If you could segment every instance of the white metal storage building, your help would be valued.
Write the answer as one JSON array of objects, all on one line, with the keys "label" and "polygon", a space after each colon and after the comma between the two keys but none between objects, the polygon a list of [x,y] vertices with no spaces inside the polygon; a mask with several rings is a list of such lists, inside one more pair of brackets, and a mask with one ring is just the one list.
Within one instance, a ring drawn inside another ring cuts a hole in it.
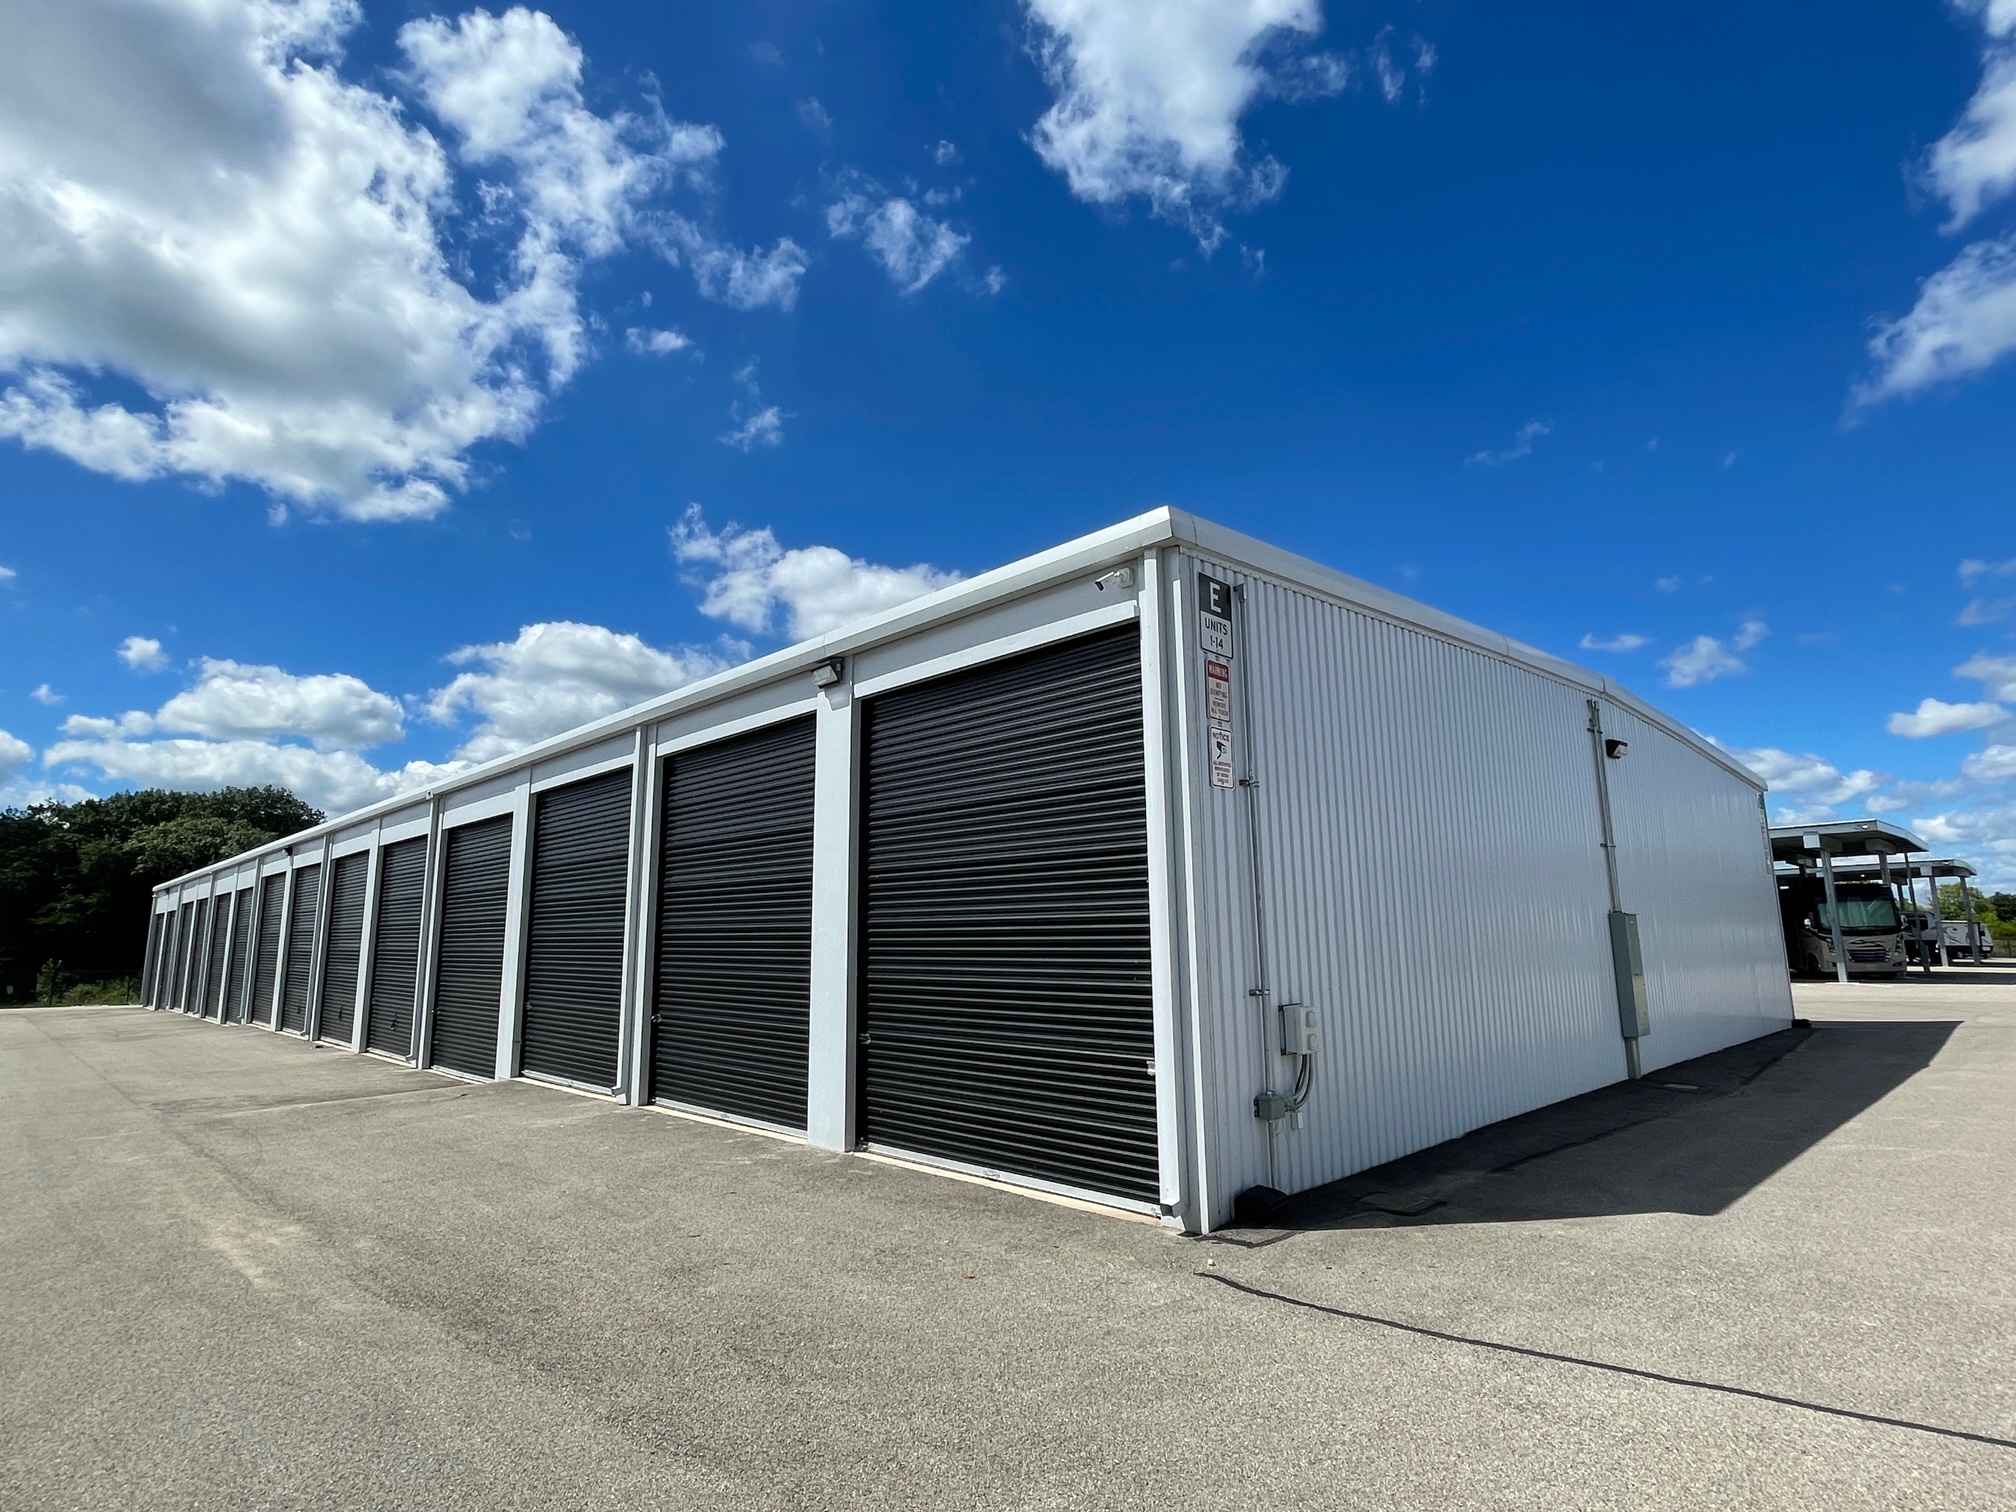
[{"label": "white metal storage building", "polygon": [[1552,1101],[1785,1027],[1792,1014],[1758,780],[1715,748],[1603,678],[1201,519],[1163,508],[698,683],[411,796],[352,814],[159,889],[148,944],[147,1001],[482,1079],[523,1076],[801,1134],[819,1148],[879,1150],[1150,1213],[1197,1232],[1223,1224],[1246,1187],[1301,1191]]}]

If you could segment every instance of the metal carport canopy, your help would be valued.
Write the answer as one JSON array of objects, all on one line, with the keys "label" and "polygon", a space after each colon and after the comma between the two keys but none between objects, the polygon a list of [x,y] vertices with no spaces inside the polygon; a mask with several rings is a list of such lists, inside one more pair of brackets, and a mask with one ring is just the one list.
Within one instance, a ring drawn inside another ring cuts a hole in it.
[{"label": "metal carport canopy", "polygon": [[1795,865],[1822,856],[1832,858],[1895,855],[1929,851],[1929,845],[1911,833],[1880,819],[1856,819],[1797,825],[1774,826],[1769,829],[1773,861]]},{"label": "metal carport canopy", "polygon": [[1927,844],[1911,833],[1880,819],[1859,819],[1774,827],[1768,830],[1774,863],[1783,862],[1801,871],[1817,857],[1825,884],[1837,982],[1848,985],[1847,954],[1841,931],[1835,896],[1837,873],[1833,863],[1837,857],[1887,856],[1927,850]]}]

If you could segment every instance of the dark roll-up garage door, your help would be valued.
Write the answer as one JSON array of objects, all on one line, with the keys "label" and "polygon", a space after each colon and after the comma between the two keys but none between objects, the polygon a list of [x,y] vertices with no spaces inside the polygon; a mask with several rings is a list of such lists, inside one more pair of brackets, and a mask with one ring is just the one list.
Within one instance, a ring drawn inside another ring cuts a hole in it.
[{"label": "dark roll-up garage door", "polygon": [[347,1045],[353,1038],[370,858],[369,852],[357,852],[336,859],[331,865],[331,895],[324,960],[323,984],[317,1021],[317,1038]]},{"label": "dark roll-up garage door", "polygon": [[507,815],[449,830],[445,837],[445,870],[430,1063],[470,1075],[491,1077],[496,1070],[512,832],[512,818]]},{"label": "dark roll-up garage door", "polygon": [[211,902],[208,947],[208,962],[205,975],[205,991],[200,1010],[206,1018],[221,1018],[220,1007],[224,997],[230,918],[230,894],[216,894]]},{"label": "dark roll-up garage door", "polygon": [[224,998],[221,1015],[224,1022],[237,1023],[246,1020],[245,989],[252,956],[252,945],[256,932],[252,903],[254,892],[252,888],[241,888],[233,896],[233,927]]},{"label": "dark roll-up garage door", "polygon": [[652,1097],[796,1128],[806,1124],[814,769],[814,725],[809,717],[671,757],[665,761],[652,1041]]},{"label": "dark roll-up garage door", "polygon": [[207,928],[211,905],[208,898],[197,902],[192,924],[188,986],[183,1010],[193,1015],[200,1015],[203,1009],[208,961],[207,950]]},{"label": "dark roll-up garage door", "polygon": [[251,1002],[248,1022],[270,1026],[273,1016],[273,998],[277,980],[284,921],[286,875],[282,873],[264,877],[259,886],[259,916]]},{"label": "dark roll-up garage door", "polygon": [[143,961],[142,982],[142,1005],[153,1006],[158,1002],[156,985],[159,965],[163,915],[155,911],[150,917]]},{"label": "dark roll-up garage door", "polygon": [[318,864],[295,868],[293,894],[289,910],[284,980],[282,989],[280,1026],[283,1030],[305,1033],[311,986],[315,930],[320,899],[321,869]]},{"label": "dark roll-up garage door", "polygon": [[370,1049],[403,1057],[412,1055],[413,1010],[420,950],[427,842],[424,837],[402,841],[383,848],[365,1040]]},{"label": "dark roll-up garage door", "polygon": [[191,960],[196,905],[192,902],[181,905],[177,926],[173,980],[171,984],[170,1006],[178,1011],[184,1009],[187,1001],[187,978]]},{"label": "dark roll-up garage door", "polygon": [[618,1071],[624,931],[633,777],[629,768],[538,794],[534,816],[531,896],[520,1063],[523,1072],[600,1090],[614,1088]]},{"label": "dark roll-up garage door", "polygon": [[1151,997],[1144,769],[1137,631],[1131,625],[867,700],[862,871],[861,1118],[866,1141],[1122,1197],[1152,1202],[1159,1194]]}]

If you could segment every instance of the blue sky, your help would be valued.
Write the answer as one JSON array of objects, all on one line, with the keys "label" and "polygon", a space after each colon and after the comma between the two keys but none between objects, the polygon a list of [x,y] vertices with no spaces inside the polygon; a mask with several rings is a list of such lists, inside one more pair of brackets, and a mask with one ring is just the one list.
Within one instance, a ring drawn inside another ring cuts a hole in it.
[{"label": "blue sky", "polygon": [[0,0],[0,612],[0,801],[137,784],[280,780],[340,808],[541,736],[774,644],[1168,501],[1607,672],[1759,765],[1791,816],[1887,812],[2016,885],[2016,542],[2008,525],[2016,424],[2016,0],[1874,6],[1530,7],[1235,0],[647,7],[565,3],[505,12],[321,0],[83,0],[59,10]]}]

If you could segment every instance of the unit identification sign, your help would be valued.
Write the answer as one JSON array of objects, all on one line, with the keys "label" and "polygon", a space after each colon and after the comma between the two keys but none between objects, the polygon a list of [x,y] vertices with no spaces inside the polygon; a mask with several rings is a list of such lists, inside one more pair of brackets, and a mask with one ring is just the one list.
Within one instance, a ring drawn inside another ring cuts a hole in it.
[{"label": "unit identification sign", "polygon": [[1204,574],[1198,574],[1198,584],[1201,646],[1207,655],[1229,661],[1233,659],[1232,591],[1229,584]]},{"label": "unit identification sign", "polygon": [[1206,718],[1212,725],[1229,726],[1231,722],[1231,669],[1228,663],[1208,657],[1205,664]]},{"label": "unit identification sign", "polygon": [[1214,727],[1208,730],[1208,748],[1211,787],[1230,789],[1236,786],[1233,767],[1233,738],[1230,729]]}]

